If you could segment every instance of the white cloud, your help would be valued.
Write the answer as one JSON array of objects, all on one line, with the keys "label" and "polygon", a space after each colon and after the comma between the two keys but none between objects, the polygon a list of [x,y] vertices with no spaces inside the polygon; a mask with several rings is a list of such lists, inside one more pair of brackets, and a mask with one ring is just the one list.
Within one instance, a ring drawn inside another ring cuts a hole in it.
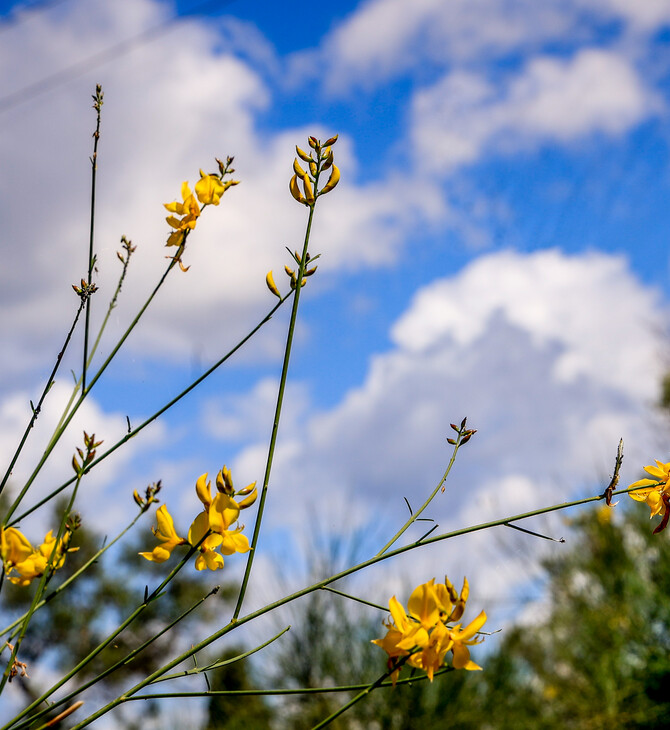
[{"label": "white cloud", "polygon": [[476,66],[502,58],[534,53],[556,41],[573,48],[592,43],[599,37],[599,30],[609,27],[610,41],[612,23],[624,21],[614,38],[630,36],[639,40],[670,23],[670,11],[665,0],[634,2],[622,0],[459,0],[368,0],[360,5],[327,35],[319,49],[297,53],[291,60],[292,74],[299,78],[318,73],[332,94],[346,94],[357,88],[368,89],[410,73],[420,79],[424,77],[426,67],[450,68]]},{"label": "white cloud", "polygon": [[457,166],[478,161],[488,152],[527,149],[546,142],[567,143],[591,134],[621,135],[660,109],[660,102],[629,62],[615,53],[598,49],[582,49],[571,59],[537,57],[530,60],[519,74],[502,83],[494,83],[479,73],[458,70],[446,75],[432,87],[424,88],[415,94],[412,109],[413,137],[416,157],[422,165],[436,171],[448,171]]},{"label": "white cloud", "polygon": [[[212,359],[237,341],[272,305],[264,280],[267,269],[281,270],[287,258],[284,246],[301,247],[307,213],[287,193],[295,146],[312,133],[327,138],[334,130],[316,126],[263,134],[256,128],[256,118],[273,104],[271,91],[252,67],[219,47],[233,29],[238,47],[246,27],[223,21],[220,35],[216,23],[183,21],[170,34],[44,96],[6,113],[0,148],[3,169],[15,171],[0,182],[5,213],[3,232],[5,270],[14,274],[2,291],[3,306],[11,305],[13,316],[2,320],[2,341],[12,343],[16,357],[8,363],[9,375],[21,381],[58,350],[77,302],[69,286],[83,276],[86,266],[91,140],[94,117],[89,107],[95,81],[102,81],[105,97],[98,163],[97,214],[100,290],[93,300],[97,321],[115,285],[120,234],[126,234],[138,247],[109,329],[118,335],[149,293],[166,265],[164,242],[169,232],[162,204],[178,196],[182,180],[195,181],[199,168],[212,169],[214,156],[233,154],[241,185],[228,191],[220,207],[206,210],[183,258],[191,271],[173,273],[127,347],[160,357]],[[402,194],[399,180],[358,188],[354,183],[356,163],[350,142],[342,135],[335,150],[343,181],[319,206],[314,226],[315,244],[331,271],[386,264],[393,260],[407,230],[424,210],[429,216],[441,215],[435,196]],[[15,89],[164,19],[168,5],[152,0],[138,0],[125,6],[74,2],[54,18],[48,13],[3,35],[0,64],[14,69],[12,80]],[[249,38],[249,56],[268,55],[257,33]],[[259,347],[264,355],[275,355],[274,338],[266,336]],[[39,194],[34,196],[37,175]]]},{"label": "white cloud", "polygon": [[294,60],[296,72],[307,73],[307,67],[319,62],[324,65],[327,88],[334,93],[346,92],[352,85],[371,88],[410,70],[419,70],[428,63],[465,62],[495,56],[523,48],[532,48],[549,39],[562,37],[572,33],[575,40],[583,34],[574,25],[574,16],[563,8],[552,3],[522,2],[515,0],[452,0],[446,4],[443,0],[373,0],[362,4],[327,37],[319,54],[299,54]]},{"label": "white cloud", "polygon": [[[136,440],[131,440],[83,478],[76,509],[80,509],[87,524],[106,531],[114,529],[127,520],[132,501],[133,487],[129,487],[124,468],[138,456],[139,449],[150,447],[164,435],[164,428],[155,424]],[[20,515],[74,475],[71,463],[77,447],[83,448],[83,431],[96,436],[96,441],[104,441],[97,451],[99,456],[127,433],[126,413],[104,413],[93,397],[89,396],[74,417],[14,516]],[[71,387],[63,381],[56,381],[50,390],[42,410],[14,468],[7,487],[12,497],[16,496],[31,475],[53,433],[70,398]],[[8,465],[30,418],[29,394],[23,392],[15,392],[0,403],[0,464]],[[26,519],[32,539],[38,540],[40,530],[51,524],[49,506]],[[119,499],[119,479],[123,474],[122,499]],[[141,490],[147,483],[134,485]],[[70,496],[72,486],[64,493]]]},{"label": "white cloud", "polygon": [[[270,491],[268,528],[283,530],[300,524],[310,503],[336,527],[337,504],[347,505],[349,519],[356,523],[362,518],[386,527],[402,524],[407,514],[403,496],[417,508],[438,481],[450,457],[444,439],[451,433],[449,423],[466,415],[478,433],[461,452],[444,494],[438,496],[427,515],[439,521],[442,531],[499,518],[602,490],[611,471],[619,438],[624,437],[626,458],[621,482],[632,481],[657,446],[651,412],[661,368],[657,345],[663,319],[656,294],[644,288],[629,272],[623,259],[601,254],[571,256],[551,251],[527,255],[506,253],[483,256],[455,276],[436,281],[420,292],[393,329],[395,348],[372,359],[366,379],[331,410],[298,419],[281,434]],[[476,568],[492,544],[487,537],[458,538],[468,546],[455,567],[491,580],[498,569]],[[245,479],[263,467],[266,445],[259,443],[244,450],[234,468],[245,468]],[[510,573],[487,585],[496,593],[511,588]],[[516,546],[509,530],[500,539]]]},{"label": "white cloud", "polygon": [[[644,290],[630,273],[624,259],[593,252],[579,257],[569,257],[555,249],[536,253],[529,257],[508,250],[475,260],[458,278],[439,280],[423,288],[415,297],[412,307],[395,324],[391,335],[398,346],[407,351],[427,351],[449,338],[463,348],[479,340],[497,317],[526,332],[539,347],[554,343],[560,345],[551,374],[556,381],[570,382],[586,376],[637,398],[650,400],[657,391],[661,350],[649,351],[655,327],[659,326],[656,312],[659,305],[658,294],[650,290]],[[623,330],[629,335],[624,348],[613,347]]]}]

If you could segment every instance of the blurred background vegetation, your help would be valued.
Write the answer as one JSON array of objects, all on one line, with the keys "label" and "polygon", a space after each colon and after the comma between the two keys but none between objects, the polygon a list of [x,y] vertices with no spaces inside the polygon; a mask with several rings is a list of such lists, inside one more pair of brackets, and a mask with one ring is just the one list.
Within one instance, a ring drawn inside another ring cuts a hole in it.
[{"label": "blurred background vegetation", "polygon": [[[455,728],[669,728],[670,704],[665,693],[670,675],[670,550],[667,533],[653,534],[646,507],[623,497],[618,507],[587,509],[571,520],[568,544],[544,562],[547,601],[526,611],[526,623],[505,629],[492,653],[480,648],[474,658],[485,667],[483,672],[447,672],[431,684],[423,680],[374,693],[333,724],[332,728],[378,728],[384,730]],[[254,687],[313,687],[370,682],[384,671],[386,656],[369,641],[382,634],[381,616],[363,618],[354,603],[321,590],[293,606],[292,628],[269,652],[209,673],[211,689],[246,689]],[[68,592],[39,611],[22,646],[22,658],[33,671],[37,663],[59,670],[71,666],[100,641],[105,633],[136,605],[145,583],[154,584],[158,567],[136,556],[141,545],[128,544],[112,573],[97,564]],[[255,728],[310,728],[344,701],[344,694],[295,695],[269,700],[261,696],[219,696],[208,701],[202,730],[251,730]],[[230,592],[225,587],[176,628],[176,635],[161,638],[129,665],[109,676],[97,691],[103,696],[111,696],[160,664],[166,652],[188,646],[200,625],[215,622],[230,611]],[[141,620],[85,670],[81,681],[135,647],[210,590],[200,573],[184,572],[145,620]],[[160,711],[159,702],[136,703],[115,718],[116,727],[129,729],[184,727],[180,719],[191,700],[165,700]],[[81,527],[76,538],[81,550],[70,557],[58,575],[64,576],[97,549],[99,540]],[[7,616],[27,607],[30,593],[4,582],[3,612]],[[32,679],[15,680],[28,699],[37,696],[41,687]],[[313,563],[313,575],[331,570],[333,557],[321,555]],[[239,650],[228,648],[227,655],[234,656]],[[181,713],[171,714],[176,702]]]}]

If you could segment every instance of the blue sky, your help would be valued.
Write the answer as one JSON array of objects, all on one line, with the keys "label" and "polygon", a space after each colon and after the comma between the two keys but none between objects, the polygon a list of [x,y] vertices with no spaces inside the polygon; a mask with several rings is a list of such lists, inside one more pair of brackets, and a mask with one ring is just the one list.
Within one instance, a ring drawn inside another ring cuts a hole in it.
[{"label": "blue sky", "polygon": [[[306,288],[259,569],[271,575],[270,547],[300,562],[289,536],[315,509],[336,534],[358,527],[389,531],[405,519],[404,495],[416,504],[446,466],[448,423],[468,415],[479,434],[463,451],[446,492],[431,514],[446,530],[598,491],[609,475],[620,436],[627,445],[623,480],[637,478],[640,466],[666,457],[667,430],[654,411],[660,376],[667,366],[669,176],[668,135],[670,8],[665,1],[377,0],[329,5],[226,2],[214,15],[188,13],[195,4],[179,3],[183,18],[158,37],[97,65],[96,55],[169,20],[176,7],[158,0],[66,0],[22,13],[3,2],[0,32],[0,92],[4,278],[1,332],[4,372],[0,393],[1,452],[4,458],[59,346],[74,304],[70,287],[85,271],[92,90],[99,81],[105,90],[98,186],[99,310],[114,286],[116,249],[122,232],[139,246],[110,334],[118,333],[164,266],[165,212],[161,207],[216,156],[234,155],[241,184],[201,221],[186,256],[187,275],[177,271],[76,424],[37,491],[68,475],[70,455],[85,427],[111,443],[124,432],[126,414],[137,423],[225,351],[272,306],[263,278],[270,267],[278,274],[302,239],[306,215],[287,193],[295,143],[305,147],[306,134],[341,134],[335,150],[343,181],[318,207],[311,251],[322,254],[319,271]],[[91,504],[81,503],[83,517],[111,531],[131,507],[131,491],[161,477],[167,504],[196,510],[192,486],[199,475],[228,463],[241,483],[261,478],[286,319],[280,314],[230,366],[91,478]],[[393,574],[374,573],[399,591],[405,574],[471,576],[474,598],[499,606],[534,573],[538,545],[516,535],[476,536],[401,563]],[[15,476],[19,480],[45,434],[38,432]],[[52,398],[61,403],[69,386],[65,375]],[[50,75],[75,64],[77,70],[49,83]],[[45,78],[45,89],[27,98],[25,90]],[[539,521],[537,529],[562,530],[561,522]]]}]

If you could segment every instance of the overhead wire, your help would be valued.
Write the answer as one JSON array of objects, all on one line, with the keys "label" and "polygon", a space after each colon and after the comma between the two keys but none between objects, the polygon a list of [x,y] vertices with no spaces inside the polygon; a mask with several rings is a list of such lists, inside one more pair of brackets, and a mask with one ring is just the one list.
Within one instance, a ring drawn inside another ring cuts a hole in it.
[{"label": "overhead wire", "polygon": [[[115,60],[148,43],[156,40],[170,31],[175,25],[188,19],[191,15],[202,12],[212,6],[222,8],[231,4],[235,0],[207,0],[191,7],[187,13],[175,13],[163,21],[131,37],[87,57],[4,96],[0,98],[0,114],[8,111],[83,75],[100,66]],[[51,0],[56,3],[63,0]]]}]

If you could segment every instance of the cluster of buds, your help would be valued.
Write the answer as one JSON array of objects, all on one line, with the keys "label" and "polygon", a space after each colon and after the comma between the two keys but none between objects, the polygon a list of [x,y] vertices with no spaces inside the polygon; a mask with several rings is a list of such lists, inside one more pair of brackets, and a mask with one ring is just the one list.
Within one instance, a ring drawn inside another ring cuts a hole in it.
[{"label": "cluster of buds", "polygon": [[[166,505],[159,507],[156,514],[158,524],[152,531],[160,543],[150,552],[140,552],[141,556],[150,561],[160,563],[169,559],[174,548],[182,545],[197,548],[198,554],[195,564],[197,570],[209,569],[216,570],[224,567],[223,555],[248,552],[250,548],[248,540],[242,533],[243,525],[231,528],[238,518],[240,511],[249,507],[256,501],[258,494],[255,482],[239,490],[235,490],[230,470],[225,466],[217,473],[215,481],[217,492],[213,495],[207,472],[196,480],[196,493],[205,508],[196,517],[192,523],[186,538],[179,536]],[[244,497],[238,502],[235,497]]]},{"label": "cluster of buds", "polygon": [[[29,677],[27,670],[27,663],[20,661],[15,657],[11,667],[8,681],[11,682],[13,678],[18,676],[23,677]],[[12,652],[14,651],[14,647],[9,641],[5,641],[5,646]]]},{"label": "cluster of buds", "polygon": [[76,449],[78,455],[81,462],[77,459],[77,454],[73,455],[72,466],[75,472],[78,476],[82,476],[95,457],[97,447],[103,443],[103,440],[96,442],[94,433],[89,436],[84,430],[84,450],[78,447]]},{"label": "cluster of buds", "polygon": [[[282,300],[282,297],[275,283],[271,270],[266,276],[266,283],[270,291],[276,296]],[[297,280],[298,272],[286,265],[285,266],[285,271],[290,281],[291,290],[297,289]],[[304,267],[301,283],[301,287],[306,285],[306,277],[312,276],[316,271],[318,267],[315,265],[307,269]],[[291,252],[289,248],[288,250],[297,265],[299,271],[303,259],[297,251]],[[312,258],[308,252],[305,255],[305,265],[306,265],[320,257],[318,255]]]},{"label": "cluster of buds", "polygon": [[[340,172],[337,166],[333,164],[333,155],[332,146],[337,142],[338,134],[326,140],[324,144],[311,135],[307,140],[312,150],[309,154],[296,145],[297,156],[294,161],[293,166],[294,174],[290,181],[289,187],[292,195],[298,202],[308,206],[313,206],[319,196],[328,193],[338,184],[340,177]],[[329,169],[331,170],[328,181],[321,190],[317,190],[320,175]],[[298,158],[307,164],[307,170],[303,169]],[[303,185],[301,191],[299,182]]]},{"label": "cluster of buds", "polygon": [[133,246],[131,241],[129,241],[125,236],[121,236],[121,242],[122,246],[126,253],[125,255],[117,251],[117,256],[124,266],[127,266],[131,254],[136,250],[136,246]]},{"label": "cluster of buds", "polygon": [[161,479],[158,482],[154,483],[146,488],[144,497],[141,496],[136,489],[133,493],[133,498],[136,504],[141,508],[142,512],[146,512],[152,503],[160,501],[156,497],[162,486]]},{"label": "cluster of buds", "polygon": [[218,172],[208,174],[200,170],[200,179],[195,185],[195,195],[190,189],[188,181],[183,181],[181,190],[182,202],[175,201],[163,205],[172,214],[165,219],[173,230],[167,239],[166,246],[175,246],[180,248],[174,259],[183,271],[187,271],[181,260],[181,254],[188,235],[195,227],[202,210],[209,205],[219,206],[220,199],[227,189],[240,183],[235,180],[223,181],[224,176],[234,173],[232,166],[233,157],[228,157],[225,163],[217,158]]},{"label": "cluster of buds", "polygon": [[477,431],[476,429],[466,429],[467,416],[461,422],[460,427],[452,423],[450,425],[453,430],[457,433],[457,439],[451,438],[446,439],[450,445],[456,445],[457,443],[461,446],[468,442],[470,439]]},{"label": "cluster of buds", "polygon": [[80,287],[73,283],[72,287],[75,292],[82,300],[82,301],[86,301],[90,295],[96,292],[98,288],[95,283],[88,284],[86,280],[82,278],[80,282]]}]

